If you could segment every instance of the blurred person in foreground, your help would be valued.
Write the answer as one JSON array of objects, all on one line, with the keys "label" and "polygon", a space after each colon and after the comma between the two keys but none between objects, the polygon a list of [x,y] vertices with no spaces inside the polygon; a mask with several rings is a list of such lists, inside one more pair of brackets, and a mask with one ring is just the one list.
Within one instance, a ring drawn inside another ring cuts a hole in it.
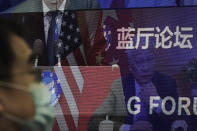
[{"label": "blurred person in foreground", "polygon": [[54,114],[53,109],[49,104],[50,98],[47,90],[36,76],[31,64],[30,60],[32,53],[31,49],[28,46],[25,40],[24,36],[24,32],[18,24],[11,21],[0,18],[0,79],[0,130],[3,131],[46,131],[50,130],[53,123]]},{"label": "blurred person in foreground", "polygon": [[[163,113],[161,107],[161,103],[162,99],[167,96],[172,96],[177,102],[178,96],[176,86],[176,81],[172,78],[164,74],[155,71],[155,56],[153,52],[150,49],[146,50],[127,50],[128,62],[129,70],[128,74],[124,74],[120,79],[115,80],[112,84],[109,94],[101,105],[95,112],[93,116],[89,121],[89,131],[95,131],[99,129],[100,123],[104,121],[107,114],[109,116],[109,120],[113,121],[113,130],[130,131],[171,131],[171,126],[174,121],[178,119],[175,111],[173,115],[168,116]],[[141,109],[139,113],[135,115],[130,114],[127,106],[129,99],[134,96],[137,96],[140,100],[140,102],[132,102],[130,107],[132,111],[136,110],[136,104],[140,104]],[[149,102],[150,96],[159,96],[162,98],[156,103],[160,104],[158,108],[153,108],[153,114],[149,115]],[[166,102],[166,109],[171,109],[172,105],[170,102]]]}]

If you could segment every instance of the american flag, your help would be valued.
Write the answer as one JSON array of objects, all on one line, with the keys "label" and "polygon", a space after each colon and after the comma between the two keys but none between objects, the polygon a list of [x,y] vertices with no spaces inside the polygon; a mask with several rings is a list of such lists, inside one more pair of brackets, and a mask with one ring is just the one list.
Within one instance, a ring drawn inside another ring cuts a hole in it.
[{"label": "american flag", "polygon": [[119,69],[112,71],[112,68],[108,66],[97,67],[83,66],[65,66],[63,67],[54,67],[54,71],[59,79],[62,89],[62,93],[59,102],[55,107],[56,120],[53,129],[53,131],[86,131],[88,126],[88,121],[95,111],[105,99],[110,89],[111,83],[116,79],[120,77],[120,74]]},{"label": "american flag", "polygon": [[82,43],[80,35],[80,31],[78,25],[76,13],[75,11],[66,11],[65,10],[64,15],[62,22],[62,31],[61,31],[59,39],[61,39],[64,43],[64,47],[63,47],[65,51],[64,50],[64,55],[66,56],[70,53],[75,49],[80,46],[81,42]]},{"label": "american flag", "polygon": [[87,65],[89,66],[104,65],[108,65],[105,52],[106,45],[106,41],[104,37],[103,31],[101,23],[102,17],[102,12],[100,11],[65,11],[63,17],[61,31],[59,39],[63,40],[64,55],[63,53],[62,65],[69,66],[83,66]]}]

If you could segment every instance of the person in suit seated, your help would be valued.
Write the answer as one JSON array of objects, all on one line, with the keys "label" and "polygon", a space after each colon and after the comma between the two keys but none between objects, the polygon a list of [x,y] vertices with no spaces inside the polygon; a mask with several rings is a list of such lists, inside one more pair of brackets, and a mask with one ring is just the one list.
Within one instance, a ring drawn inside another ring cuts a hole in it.
[{"label": "person in suit seated", "polygon": [[[164,97],[169,96],[173,97],[177,102],[178,96],[176,87],[176,83],[174,79],[164,74],[155,71],[154,53],[148,49],[149,50],[136,50],[127,50],[129,67],[130,73],[122,75],[122,77],[114,81],[111,86],[110,90],[107,97],[98,109],[94,113],[89,122],[88,131],[94,131],[98,130],[101,122],[106,119],[105,118],[107,114],[109,116],[109,120],[113,121],[113,130],[121,130],[126,131],[130,130],[141,131],[170,131],[172,122],[177,119],[177,112],[172,115],[165,115],[162,111],[161,106],[158,107],[153,109],[153,114],[149,115],[149,102],[150,96],[160,96],[161,99],[156,102],[161,105],[161,102]],[[140,104],[141,108],[140,112],[135,115],[133,115],[129,112],[129,108],[134,111],[137,106],[136,104]],[[141,101],[136,103],[135,101],[130,103],[130,108],[128,104],[129,99],[133,96],[136,96],[140,98]],[[172,106],[170,102],[166,102],[166,109],[170,110]]]}]

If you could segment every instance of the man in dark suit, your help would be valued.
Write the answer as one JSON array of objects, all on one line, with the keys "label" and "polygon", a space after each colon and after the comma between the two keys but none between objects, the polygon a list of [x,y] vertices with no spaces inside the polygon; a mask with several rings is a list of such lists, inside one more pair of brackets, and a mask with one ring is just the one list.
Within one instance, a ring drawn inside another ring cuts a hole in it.
[{"label": "man in dark suit", "polygon": [[[67,11],[67,10],[89,9],[97,9],[99,8],[98,3],[94,0],[86,0],[82,1],[78,0],[28,0],[16,7],[11,15],[12,19],[13,19],[18,22],[23,24],[27,29],[29,33],[27,34],[28,42],[30,43],[30,47],[33,47],[33,43],[37,40],[41,40],[44,44],[43,43],[44,47],[43,53],[44,52],[40,58],[39,65],[48,65],[52,66],[56,64],[57,62],[54,57],[54,52],[53,48],[54,44],[54,41],[58,40],[62,32],[62,28],[64,28],[65,24],[62,24],[64,18],[66,19],[67,12],[68,12],[69,15],[69,12],[73,13],[72,16],[74,18],[78,18],[77,14],[73,11]],[[78,19],[75,19],[76,23],[78,22]],[[73,23],[68,23],[73,25],[74,27]]]},{"label": "man in dark suit", "polygon": [[[175,80],[172,78],[163,74],[156,72],[154,66],[155,65],[154,58],[154,54],[148,50],[127,50],[128,57],[129,69],[131,73],[126,74],[122,75],[121,79],[115,80],[112,84],[110,91],[107,97],[99,108],[95,112],[93,116],[89,122],[89,131],[94,130],[98,130],[100,123],[104,120],[106,115],[109,115],[109,119],[113,121],[113,126],[114,130],[120,130],[127,131],[131,130],[150,131],[170,131],[172,123],[176,120],[181,119],[177,117],[177,111],[176,109],[173,115],[165,115],[162,111],[161,106],[161,102],[166,96],[170,96],[174,98],[176,102],[178,97]],[[159,108],[153,108],[153,114],[149,115],[149,102],[150,96],[160,96],[160,100],[156,103],[160,104]],[[132,96],[136,96],[140,98],[141,102],[132,102],[130,107],[128,107],[128,101]],[[140,113],[133,115],[129,112],[129,108],[136,111],[136,104],[140,104],[141,108]],[[166,109],[170,110],[172,106],[172,103],[168,101],[166,104]]]}]

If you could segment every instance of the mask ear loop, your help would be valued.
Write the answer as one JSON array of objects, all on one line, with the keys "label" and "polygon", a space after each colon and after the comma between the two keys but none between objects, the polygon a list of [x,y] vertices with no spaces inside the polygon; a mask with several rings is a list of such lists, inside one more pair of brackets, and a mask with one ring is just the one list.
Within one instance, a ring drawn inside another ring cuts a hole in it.
[{"label": "mask ear loop", "polygon": [[23,121],[30,121],[34,119],[22,119],[16,116],[10,114],[4,111],[3,111],[1,115],[5,118],[14,122],[19,123],[20,124],[25,122]]},{"label": "mask ear loop", "polygon": [[7,112],[2,112],[2,115],[9,120],[14,121],[12,122],[22,123],[24,121],[20,118],[17,118],[16,116],[8,114]]},{"label": "mask ear loop", "polygon": [[[31,91],[24,86],[15,84],[11,84],[7,82],[0,81],[0,86],[6,86],[7,87],[16,89],[24,92],[28,92],[28,93]],[[22,87],[23,87],[23,88],[22,89]]]},{"label": "mask ear loop", "polygon": [[[15,122],[21,123],[24,121],[22,119],[10,114],[5,111],[4,110],[2,105],[0,105],[0,115],[4,116],[6,118]],[[29,93],[31,92],[27,89],[25,88],[27,87],[20,86],[16,84],[11,84],[6,82],[0,81],[0,86],[6,86],[7,87],[16,89],[22,91]],[[24,88],[21,88],[22,87]]]},{"label": "mask ear loop", "polygon": [[4,110],[3,106],[0,104],[0,116],[1,114]]}]

